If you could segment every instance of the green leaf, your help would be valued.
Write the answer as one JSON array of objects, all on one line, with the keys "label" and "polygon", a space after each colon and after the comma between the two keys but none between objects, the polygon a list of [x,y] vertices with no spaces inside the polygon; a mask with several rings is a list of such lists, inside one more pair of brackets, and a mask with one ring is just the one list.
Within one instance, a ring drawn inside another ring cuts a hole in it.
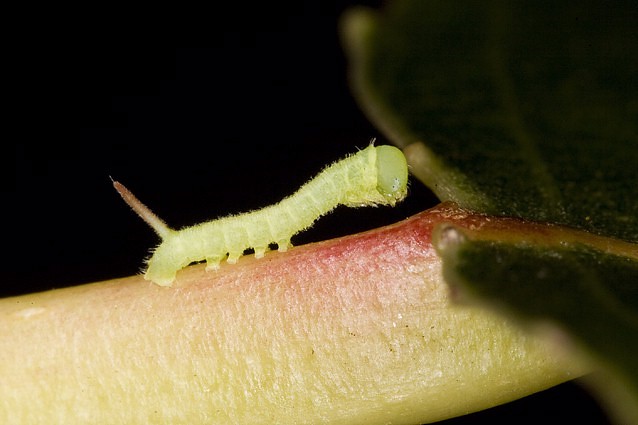
[{"label": "green leaf", "polygon": [[[632,361],[638,353],[638,300],[638,58],[638,8],[634,2],[456,1],[395,0],[387,3],[381,12],[356,8],[344,18],[344,40],[350,63],[352,88],[361,108],[393,144],[403,147],[413,173],[443,201],[452,201],[471,211],[547,224],[540,234],[552,233],[559,224],[562,236],[579,235],[570,243],[532,238],[530,242],[516,225],[491,238],[466,234],[468,229],[459,230],[455,244],[443,237],[438,241],[448,281],[465,297],[504,307],[520,318],[549,321],[570,334],[576,346],[585,348],[608,372],[614,387],[609,398],[626,401],[625,405],[638,405],[638,374]],[[620,420],[638,420],[638,412],[621,408],[616,410]],[[592,244],[591,237],[600,237],[602,242]]]},{"label": "green leaf", "polygon": [[[381,15],[360,9],[346,18],[345,39],[351,61],[353,89],[361,107],[395,145],[404,147],[417,142],[425,143],[412,156],[413,172],[444,201],[454,201],[463,207],[496,215],[505,215],[564,224],[638,243],[638,31],[638,11],[633,2],[593,2],[579,3],[546,1],[483,2],[407,1],[391,1]],[[410,158],[415,148],[405,150]]]},{"label": "green leaf", "polygon": [[601,364],[619,387],[613,388],[605,401],[615,409],[620,420],[631,422],[627,418],[638,419],[638,363],[635,358],[638,348],[638,250],[635,245],[558,227],[531,225],[516,222],[495,232],[489,228],[479,231],[444,225],[438,229],[438,249],[444,263],[444,277],[459,300],[487,299],[491,305],[537,325],[549,318],[560,324],[558,330],[570,334],[574,344],[585,346],[590,357]]}]

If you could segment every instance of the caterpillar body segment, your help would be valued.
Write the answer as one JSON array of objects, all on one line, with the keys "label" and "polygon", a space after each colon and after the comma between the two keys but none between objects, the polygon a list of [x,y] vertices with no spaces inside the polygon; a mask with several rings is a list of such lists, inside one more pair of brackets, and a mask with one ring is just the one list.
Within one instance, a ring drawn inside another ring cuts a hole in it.
[{"label": "caterpillar body segment", "polygon": [[179,270],[194,262],[207,261],[207,269],[217,269],[223,259],[234,264],[246,249],[253,248],[257,258],[263,257],[270,245],[276,243],[280,252],[291,247],[291,237],[313,225],[316,220],[340,205],[352,207],[380,205],[394,205],[407,195],[408,170],[405,158],[398,148],[391,146],[370,146],[328,166],[296,192],[278,203],[259,210],[221,218],[177,230],[171,229],[121,184],[114,181],[114,186],[126,203],[157,232],[163,241],[153,250],[148,262],[144,278],[162,286],[171,286]]}]

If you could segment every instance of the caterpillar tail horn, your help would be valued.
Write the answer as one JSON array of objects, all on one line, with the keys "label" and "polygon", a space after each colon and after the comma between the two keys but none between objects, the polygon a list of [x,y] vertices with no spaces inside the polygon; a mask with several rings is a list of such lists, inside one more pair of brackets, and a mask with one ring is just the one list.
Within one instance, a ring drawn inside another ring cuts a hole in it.
[{"label": "caterpillar tail horn", "polygon": [[164,240],[173,230],[136,197],[122,184],[116,181],[111,178],[115,189],[129,206]]}]

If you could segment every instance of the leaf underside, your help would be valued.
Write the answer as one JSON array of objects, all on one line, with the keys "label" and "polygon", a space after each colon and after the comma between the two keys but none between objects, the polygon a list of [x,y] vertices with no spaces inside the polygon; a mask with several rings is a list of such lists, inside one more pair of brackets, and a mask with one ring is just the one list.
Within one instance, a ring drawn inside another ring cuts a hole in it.
[{"label": "leaf underside", "polygon": [[556,323],[616,377],[621,377],[626,393],[638,406],[638,372],[635,365],[638,336],[638,58],[638,8],[633,2],[471,1],[454,2],[411,0],[394,0],[379,12],[356,8],[344,20],[344,41],[349,58],[353,93],[368,116],[393,143],[404,148],[414,174],[443,201],[452,201],[469,210],[495,216],[505,216],[576,229],[607,238],[606,248],[586,244],[516,244],[517,228],[510,229],[511,238],[460,237],[453,249],[438,240],[448,282],[469,299],[480,299],[514,313],[517,317]]},{"label": "leaf underside", "polygon": [[[453,284],[464,281],[470,282],[467,290],[474,292],[471,296],[485,297],[495,304],[506,304],[520,313],[541,320],[548,316],[559,320],[565,330],[576,336],[578,340],[589,339],[591,350],[600,358],[609,360],[620,373],[638,383],[638,364],[633,356],[638,350],[638,339],[627,336],[638,334],[638,316],[635,311],[638,289],[638,263],[624,257],[602,253],[584,245],[566,248],[556,247],[519,246],[498,241],[464,241],[455,252],[442,254],[451,263],[449,281]],[[605,320],[600,320],[600,314],[604,314]],[[549,286],[552,290],[545,294]]]},{"label": "leaf underside", "polygon": [[435,160],[438,172],[424,181],[443,201],[456,201],[460,206],[492,214],[558,223],[638,243],[638,38],[638,10],[629,1],[625,11],[620,3],[594,2],[590,5],[555,2],[522,1],[514,2],[400,1],[389,2],[382,16],[363,11],[351,16],[346,27],[352,62],[353,88],[362,108],[398,147],[422,141]]}]

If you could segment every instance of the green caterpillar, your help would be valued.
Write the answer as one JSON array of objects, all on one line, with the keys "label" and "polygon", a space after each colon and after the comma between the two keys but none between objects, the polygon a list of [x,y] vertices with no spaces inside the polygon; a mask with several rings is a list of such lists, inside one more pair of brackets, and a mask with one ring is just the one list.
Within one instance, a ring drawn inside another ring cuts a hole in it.
[{"label": "green caterpillar", "polygon": [[130,207],[156,231],[163,241],[152,251],[152,255],[147,261],[147,267],[144,278],[162,286],[171,286],[179,270],[194,262],[207,261],[207,269],[217,269],[224,258],[230,263],[235,263],[246,249],[253,248],[256,258],[263,257],[270,244],[276,243],[279,251],[287,251],[292,236],[310,227],[321,216],[329,212],[339,205],[354,207],[378,205],[394,205],[407,195],[408,172],[406,160],[402,152],[396,147],[384,145],[376,147],[372,145],[327,167],[295,193],[276,204],[262,209],[238,215],[234,215],[175,230],[170,228],[119,182],[113,181],[114,187]]}]

